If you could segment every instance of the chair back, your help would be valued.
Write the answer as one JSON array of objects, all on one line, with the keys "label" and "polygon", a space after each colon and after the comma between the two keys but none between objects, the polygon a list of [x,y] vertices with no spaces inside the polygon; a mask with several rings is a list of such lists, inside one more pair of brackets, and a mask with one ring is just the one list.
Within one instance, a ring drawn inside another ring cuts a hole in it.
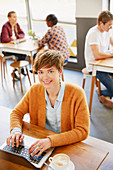
[{"label": "chair back", "polygon": [[89,75],[89,73],[86,67],[82,69],[82,73],[88,75]]}]

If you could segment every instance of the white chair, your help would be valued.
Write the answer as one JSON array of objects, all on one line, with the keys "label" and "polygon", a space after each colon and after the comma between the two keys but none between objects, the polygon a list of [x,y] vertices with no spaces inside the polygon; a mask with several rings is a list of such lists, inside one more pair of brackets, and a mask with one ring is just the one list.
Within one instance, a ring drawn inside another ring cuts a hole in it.
[{"label": "white chair", "polygon": [[5,80],[5,69],[7,72],[7,65],[6,60],[9,59],[14,59],[12,60],[16,61],[16,57],[13,55],[9,56],[5,56],[2,54],[0,55],[1,69],[1,76],[2,86],[3,84],[3,76]]},{"label": "white chair", "polygon": [[[82,69],[83,77],[83,82],[82,87],[84,90],[86,79],[87,76],[92,76],[92,75],[88,73],[90,72],[88,72],[86,67]],[[97,78],[95,83],[97,88],[98,88],[99,96],[101,95],[101,91],[100,82]]]},{"label": "white chair", "polygon": [[6,61],[9,59],[13,59],[11,60],[16,61],[16,57],[13,55],[9,56],[3,56],[3,61],[2,59],[3,65],[4,77],[5,79],[5,68],[6,70],[7,72],[7,65]]}]

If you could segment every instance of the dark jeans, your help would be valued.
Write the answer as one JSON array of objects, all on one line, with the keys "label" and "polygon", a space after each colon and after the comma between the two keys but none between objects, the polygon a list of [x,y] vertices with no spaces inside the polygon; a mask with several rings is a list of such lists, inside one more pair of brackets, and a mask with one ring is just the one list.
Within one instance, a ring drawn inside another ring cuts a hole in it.
[{"label": "dark jeans", "polygon": [[108,97],[108,95],[111,99],[113,96],[113,79],[110,77],[113,76],[113,73],[110,73],[98,71],[96,72],[96,76],[99,80],[106,88],[105,90],[101,90],[101,95],[106,96],[104,97]]},{"label": "dark jeans", "polygon": [[24,60],[25,60],[26,56],[27,55],[22,54],[12,53],[3,51],[2,54],[3,52],[4,56],[8,56],[13,55],[15,56],[17,61]]}]

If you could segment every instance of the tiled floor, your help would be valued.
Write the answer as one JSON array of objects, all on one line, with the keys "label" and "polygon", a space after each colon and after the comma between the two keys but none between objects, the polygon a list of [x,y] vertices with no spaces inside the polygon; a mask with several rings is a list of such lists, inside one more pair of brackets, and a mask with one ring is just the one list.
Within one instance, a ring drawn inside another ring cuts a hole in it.
[{"label": "tiled floor", "polygon": [[[104,140],[113,143],[113,108],[112,110],[107,108],[101,104],[98,100],[98,96],[96,92],[94,90],[93,102],[92,107],[92,111],[90,121],[90,135]],[[15,83],[15,89],[13,89],[13,85],[11,75],[11,69],[9,65],[12,61],[8,61],[8,71],[6,75],[6,79],[5,79],[2,87],[1,80],[0,78],[0,105],[13,109],[14,107],[20,100],[30,87],[29,82],[27,77],[23,77],[22,79],[23,89],[23,93],[22,95],[20,87],[20,83],[19,81]],[[80,85],[81,87],[82,85],[82,73],[77,71],[73,71],[64,69],[64,78],[66,82],[68,82]],[[91,77],[88,77],[86,83],[85,89],[86,97],[89,104],[90,89]],[[30,75],[31,81],[33,85],[33,77],[31,73],[29,73]],[[36,82],[38,82],[38,77],[36,74]],[[0,113],[0,114],[4,114],[2,113]]]}]

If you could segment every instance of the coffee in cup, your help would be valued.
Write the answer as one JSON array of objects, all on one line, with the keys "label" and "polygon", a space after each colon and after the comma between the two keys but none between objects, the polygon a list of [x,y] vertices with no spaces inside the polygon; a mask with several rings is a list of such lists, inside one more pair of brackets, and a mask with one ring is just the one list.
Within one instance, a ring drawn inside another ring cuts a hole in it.
[{"label": "coffee in cup", "polygon": [[61,153],[60,154],[56,154],[55,156],[49,158],[49,160],[52,164],[52,165],[55,169],[56,170],[67,170],[68,168],[70,159],[68,155]]}]

